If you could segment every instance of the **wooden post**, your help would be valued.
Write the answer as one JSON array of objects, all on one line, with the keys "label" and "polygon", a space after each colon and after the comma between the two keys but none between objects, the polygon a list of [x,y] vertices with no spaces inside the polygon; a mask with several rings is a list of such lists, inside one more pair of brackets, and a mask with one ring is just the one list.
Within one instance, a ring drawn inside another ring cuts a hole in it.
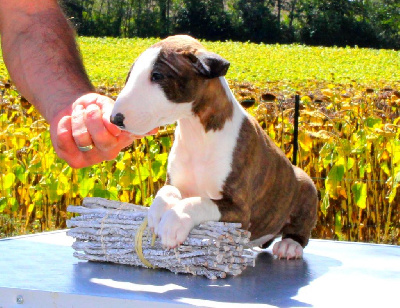
[{"label": "wooden post", "polygon": [[300,101],[300,97],[299,95],[295,95],[295,105],[294,124],[294,129],[293,148],[293,156],[292,161],[293,165],[297,165],[297,161],[298,145],[298,129],[299,111]]}]

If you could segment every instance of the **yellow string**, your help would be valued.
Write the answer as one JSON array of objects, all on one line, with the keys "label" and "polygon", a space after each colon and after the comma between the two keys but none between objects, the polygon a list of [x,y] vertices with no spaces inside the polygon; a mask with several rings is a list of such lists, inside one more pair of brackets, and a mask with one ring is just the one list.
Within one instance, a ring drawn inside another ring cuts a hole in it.
[{"label": "yellow string", "polygon": [[[143,238],[143,233],[147,226],[147,217],[146,217],[138,229],[135,236],[135,250],[137,255],[144,265],[150,268],[156,268],[147,260],[146,260],[143,254],[142,244]],[[155,234],[153,234],[151,245],[154,246],[155,238]]]}]

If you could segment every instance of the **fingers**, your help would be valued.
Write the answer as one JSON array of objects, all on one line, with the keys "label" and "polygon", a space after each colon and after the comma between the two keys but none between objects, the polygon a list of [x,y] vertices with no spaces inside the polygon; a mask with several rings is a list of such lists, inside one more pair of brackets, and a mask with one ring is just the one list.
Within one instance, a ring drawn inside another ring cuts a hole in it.
[{"label": "fingers", "polygon": [[[130,145],[134,139],[140,137],[121,130],[116,126],[110,122],[110,117],[114,103],[113,99],[94,93],[90,93],[79,98],[70,106],[61,111],[52,121],[50,128],[53,145],[58,155],[68,163],[71,167],[78,168],[86,167],[107,160],[115,159],[121,149]],[[157,132],[157,128],[148,133],[153,134]],[[86,148],[86,151],[81,150],[77,147]]]},{"label": "fingers", "polygon": [[[107,97],[91,93],[81,97],[73,104],[72,119],[72,132],[75,142],[78,147],[84,147],[92,145],[99,151],[102,152],[105,159],[111,159],[115,157],[114,152],[116,148],[120,149],[128,145],[133,141],[133,137],[129,137],[125,134],[122,138],[118,138],[121,134],[121,130],[109,121],[109,119],[114,102]],[[113,152],[111,155],[108,153]]]},{"label": "fingers", "polygon": [[51,124],[50,129],[53,146],[58,156],[63,159],[67,161],[70,166],[74,168],[79,168],[83,167],[87,165],[86,161],[76,146],[75,141],[72,135],[72,129],[71,116],[64,116],[58,121],[56,125]]},{"label": "fingers", "polygon": [[57,137],[56,142],[53,142],[55,149],[59,151],[60,152],[66,152],[70,149],[68,145],[75,142],[73,137],[71,133],[72,132],[71,117],[69,116],[65,116],[60,119],[60,120],[56,129],[57,131],[56,135]]},{"label": "fingers", "polygon": [[81,105],[78,105],[73,108],[71,116],[71,123],[72,135],[74,139],[77,146],[79,147],[83,147],[92,145],[93,143],[90,133],[88,131],[86,123],[86,112],[85,108]]},{"label": "fingers", "polygon": [[86,116],[84,124],[87,128],[88,134],[90,135],[95,147],[99,150],[105,152],[109,151],[113,149],[117,146],[118,141],[117,137],[111,134],[104,125],[102,111],[96,103],[91,105],[87,106],[85,112]]},{"label": "fingers", "polygon": [[121,129],[116,126],[110,122],[110,118],[114,104],[115,103],[111,98],[94,93],[89,93],[79,98],[73,103],[72,108],[74,109],[79,106],[84,109],[86,109],[90,106],[97,105],[101,111],[103,123],[105,127],[113,136],[117,136],[121,133]]},{"label": "fingers", "polygon": [[68,116],[68,112],[64,112],[65,115],[61,115],[53,121],[51,123],[50,130],[53,146],[58,156],[66,161],[72,168],[80,168],[90,166],[101,162],[105,160],[110,160],[115,158],[118,154],[120,149],[118,148],[105,152],[101,151],[95,147],[89,151],[85,152],[80,151],[77,146],[77,142],[74,138],[79,138],[80,146],[84,146],[85,139],[88,132],[80,126],[77,127],[78,132],[73,133],[73,118],[76,120],[82,118],[82,114],[79,115],[80,110],[78,107],[78,112],[73,117],[71,111],[71,116]]}]

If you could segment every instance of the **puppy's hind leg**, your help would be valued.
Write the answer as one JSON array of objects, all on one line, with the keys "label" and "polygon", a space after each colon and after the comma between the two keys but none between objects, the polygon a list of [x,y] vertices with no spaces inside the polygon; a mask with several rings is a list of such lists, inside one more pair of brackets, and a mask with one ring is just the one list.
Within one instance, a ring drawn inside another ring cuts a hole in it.
[{"label": "puppy's hind leg", "polygon": [[303,247],[296,241],[290,238],[285,238],[280,241],[274,244],[273,250],[273,254],[277,256],[280,259],[298,259],[302,258],[303,254]]},{"label": "puppy's hind leg", "polygon": [[273,254],[280,258],[289,259],[294,259],[301,258],[303,254],[303,249],[308,243],[311,232],[315,225],[317,217],[318,194],[313,182],[302,169],[296,168],[295,170],[300,186],[297,198],[290,216],[290,222],[282,228],[282,241],[276,243],[273,248]]}]

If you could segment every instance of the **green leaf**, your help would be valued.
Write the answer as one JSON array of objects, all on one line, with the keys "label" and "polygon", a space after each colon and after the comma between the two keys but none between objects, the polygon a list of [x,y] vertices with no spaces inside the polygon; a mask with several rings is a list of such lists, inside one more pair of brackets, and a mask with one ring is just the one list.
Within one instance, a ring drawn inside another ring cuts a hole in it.
[{"label": "green leaf", "polygon": [[13,212],[17,212],[19,207],[19,205],[16,198],[15,197],[11,197],[9,198],[8,199],[8,203],[11,207],[11,211]]},{"label": "green leaf", "polygon": [[171,146],[171,138],[169,137],[161,137],[160,140],[161,138],[161,143],[165,148],[169,149]]},{"label": "green leaf", "polygon": [[58,182],[54,181],[50,181],[47,185],[48,185],[49,193],[49,202],[51,203],[55,203],[59,201],[60,201],[62,196],[57,193]]},{"label": "green leaf", "polygon": [[7,205],[7,199],[4,197],[0,197],[0,213],[4,211],[4,210]]},{"label": "green leaf", "polygon": [[321,190],[322,199],[321,210],[325,217],[327,214],[327,209],[328,209],[330,205],[329,200],[329,194],[324,191],[326,190]]},{"label": "green leaf", "polygon": [[333,164],[337,159],[338,155],[337,154],[335,145],[330,143],[326,143],[322,148],[320,152],[320,156],[322,159],[324,168],[325,168],[329,165]]},{"label": "green leaf", "polygon": [[152,203],[154,199],[154,197],[152,196],[150,196],[146,198],[143,205],[146,206],[150,206]]},{"label": "green leaf", "polygon": [[29,214],[32,213],[33,210],[35,206],[32,202],[32,204],[30,204],[28,208],[28,212]]},{"label": "green leaf", "polygon": [[43,204],[43,200],[44,200],[42,191],[37,191],[34,193],[33,200],[37,205],[41,205]]},{"label": "green leaf", "polygon": [[109,199],[112,200],[117,200],[117,201],[119,200],[118,196],[118,192],[119,192],[117,188],[118,187],[110,187],[112,188],[108,189],[109,195]]},{"label": "green leaf", "polygon": [[341,145],[341,149],[344,154],[344,155],[349,156],[352,151],[352,146],[350,142],[346,139],[342,139],[340,143]]},{"label": "green leaf", "polygon": [[110,194],[108,190],[104,189],[103,185],[100,183],[96,183],[94,186],[93,193],[93,197],[98,197],[105,198],[109,199],[110,198]]},{"label": "green leaf", "polygon": [[372,128],[376,126],[376,125],[380,125],[382,123],[382,119],[378,118],[370,118],[372,117],[365,119],[365,125],[368,127]]},{"label": "green leaf", "polygon": [[328,179],[339,182],[343,179],[344,171],[345,170],[343,165],[341,164],[339,165],[337,165],[333,166],[328,175]]},{"label": "green leaf", "polygon": [[354,195],[354,200],[356,205],[362,209],[365,209],[366,207],[367,193],[367,183],[357,182],[352,186],[352,191]]},{"label": "green leaf", "polygon": [[168,157],[168,153],[160,153],[162,154],[157,154],[155,158],[157,162],[158,161],[160,162],[164,165],[166,164]]},{"label": "green leaf", "polygon": [[393,201],[396,196],[397,192],[397,186],[396,186],[392,188],[389,193],[388,200],[389,204],[393,202]]},{"label": "green leaf", "polygon": [[355,160],[353,158],[349,157],[347,161],[347,170],[348,170],[352,169],[355,163]]},{"label": "green leaf", "polygon": [[94,187],[95,182],[95,178],[93,177],[89,177],[91,178],[86,178],[81,181],[80,182],[78,186],[79,187],[78,190],[79,193],[84,199]]},{"label": "green leaf", "polygon": [[335,233],[338,237],[340,240],[342,237],[342,221],[341,212],[339,211],[337,211],[335,215]]},{"label": "green leaf", "polygon": [[3,188],[6,189],[8,189],[12,187],[15,181],[16,176],[12,173],[9,173],[5,175],[2,175]]},{"label": "green leaf", "polygon": [[21,165],[16,165],[13,167],[13,171],[17,178],[21,183],[26,184],[27,176],[25,176],[25,168]]},{"label": "green leaf", "polygon": [[[139,166],[139,170],[137,169],[135,169],[135,174],[134,178],[132,182],[133,185],[139,185],[141,181],[142,182],[144,181],[149,177],[150,173],[148,169],[142,165]],[[139,171],[140,169],[140,173]]]},{"label": "green leaf", "polygon": [[156,155],[156,160],[152,162],[153,181],[155,182],[159,180],[160,178],[165,179],[166,175],[166,167],[165,167],[167,160],[168,156],[167,153],[162,153],[164,154],[160,154]]},{"label": "green leaf", "polygon": [[392,203],[395,197],[396,197],[397,191],[398,186],[400,182],[400,171],[398,171],[394,179],[393,187],[391,189],[388,196],[388,202],[391,203]]},{"label": "green leaf", "polygon": [[153,163],[152,161],[152,166],[153,178],[156,182],[157,181],[159,177],[159,174],[161,170],[162,164],[160,161],[154,161]]},{"label": "green leaf", "polygon": [[138,188],[136,189],[135,198],[135,202],[136,204],[140,204],[141,200],[141,192],[140,188]]},{"label": "green leaf", "polygon": [[381,169],[388,175],[390,176],[391,174],[391,170],[388,165],[387,161],[384,161],[384,162],[380,164]]}]

